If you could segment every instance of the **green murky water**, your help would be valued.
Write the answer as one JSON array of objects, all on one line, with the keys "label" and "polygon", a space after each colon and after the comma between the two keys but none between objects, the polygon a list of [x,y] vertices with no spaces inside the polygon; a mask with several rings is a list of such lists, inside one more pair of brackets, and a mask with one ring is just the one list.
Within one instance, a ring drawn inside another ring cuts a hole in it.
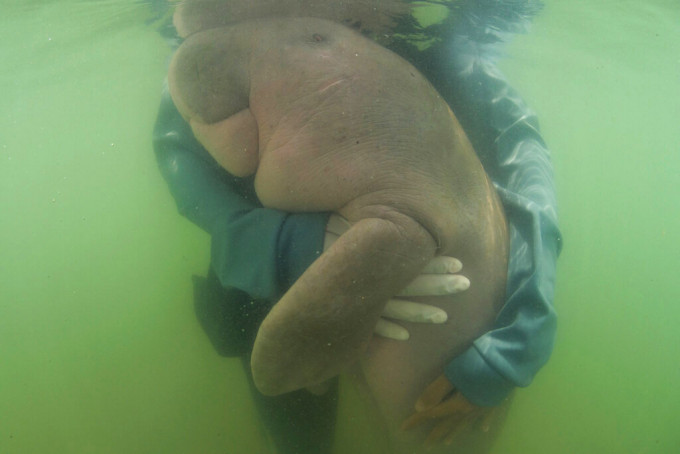
[{"label": "green murky water", "polygon": [[[150,136],[169,50],[153,26],[143,23],[153,11],[133,1],[4,1],[0,20],[0,360],[0,453],[260,453],[266,448],[238,361],[220,359],[212,350],[193,317],[189,274],[204,272],[208,258],[208,237],[179,217],[153,159]],[[557,343],[552,359],[529,388],[519,392],[494,453],[672,453],[680,449],[677,421],[680,417],[680,291],[675,268],[680,249],[680,5],[676,0],[622,1],[551,0],[530,33],[514,40],[501,67],[538,113],[554,159],[565,248],[560,261],[556,304],[560,314]],[[370,438],[349,399],[341,408],[340,430],[357,434],[339,441],[338,453],[356,453],[362,440]]]}]

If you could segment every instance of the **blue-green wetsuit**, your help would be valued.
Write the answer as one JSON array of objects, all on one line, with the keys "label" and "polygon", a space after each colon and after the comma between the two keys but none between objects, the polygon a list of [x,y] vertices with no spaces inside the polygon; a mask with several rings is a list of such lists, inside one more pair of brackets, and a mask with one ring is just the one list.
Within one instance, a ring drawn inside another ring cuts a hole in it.
[{"label": "blue-green wetsuit", "polygon": [[[480,28],[478,23],[463,14],[461,25],[424,50],[397,47],[393,49],[414,64],[433,84],[456,114],[496,187],[504,206],[510,230],[510,254],[506,301],[491,330],[445,367],[446,376],[470,401],[479,405],[497,405],[515,386],[527,386],[551,354],[556,326],[556,316],[552,305],[557,256],[562,245],[557,223],[555,190],[549,154],[539,132],[536,117],[496,68],[494,58],[499,42],[499,27]],[[270,308],[321,253],[328,213],[287,213],[262,207],[253,191],[252,178],[236,179],[221,168],[194,138],[188,125],[180,116],[165,89],[154,134],[154,146],[160,169],[170,188],[180,212],[211,235],[211,274],[207,284],[196,280],[198,316],[217,350],[224,355],[248,356],[258,324]]]}]

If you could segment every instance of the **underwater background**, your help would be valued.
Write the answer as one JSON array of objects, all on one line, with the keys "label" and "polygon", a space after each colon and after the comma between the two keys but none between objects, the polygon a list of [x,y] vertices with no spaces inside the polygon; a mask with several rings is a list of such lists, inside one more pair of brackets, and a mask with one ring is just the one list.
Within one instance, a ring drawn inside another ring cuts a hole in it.
[{"label": "underwater background", "polygon": [[[191,274],[206,274],[210,238],[179,215],[152,156],[151,135],[171,48],[157,30],[165,12],[149,3],[129,0],[1,0],[0,37],[0,453],[263,453],[268,447],[250,398],[240,361],[217,356],[193,316]],[[537,112],[555,167],[564,248],[559,261],[556,306],[559,317],[557,340],[551,360],[528,388],[519,390],[493,453],[680,453],[680,282],[676,275],[680,254],[680,8],[678,0],[549,0],[528,34],[515,37],[500,64],[511,83]],[[347,391],[340,405],[337,453],[366,453],[373,442],[362,415],[352,411],[358,398]],[[441,12],[435,7],[421,18]]]}]

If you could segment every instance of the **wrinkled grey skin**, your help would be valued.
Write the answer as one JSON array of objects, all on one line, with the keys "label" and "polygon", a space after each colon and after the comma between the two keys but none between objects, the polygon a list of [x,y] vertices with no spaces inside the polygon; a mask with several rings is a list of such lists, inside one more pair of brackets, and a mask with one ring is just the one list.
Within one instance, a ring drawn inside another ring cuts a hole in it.
[{"label": "wrinkled grey skin", "polygon": [[[336,211],[350,221],[353,227],[319,257],[274,307],[261,325],[252,354],[251,365],[256,386],[265,394],[274,395],[317,384],[352,367],[394,434],[424,387],[442,372],[442,367],[490,327],[503,301],[507,271],[508,235],[503,211],[493,188],[455,116],[424,77],[406,61],[342,25],[317,18],[285,18],[248,21],[231,26],[199,31],[188,38],[175,55],[169,71],[169,84],[174,101],[208,151],[230,172],[241,177],[254,174],[257,195],[266,207],[289,211]],[[441,327],[410,325],[411,339],[403,343],[372,337],[372,332],[386,302],[418,274],[435,254],[460,257],[473,286],[461,295],[423,298],[423,302],[445,308],[451,321]]]}]

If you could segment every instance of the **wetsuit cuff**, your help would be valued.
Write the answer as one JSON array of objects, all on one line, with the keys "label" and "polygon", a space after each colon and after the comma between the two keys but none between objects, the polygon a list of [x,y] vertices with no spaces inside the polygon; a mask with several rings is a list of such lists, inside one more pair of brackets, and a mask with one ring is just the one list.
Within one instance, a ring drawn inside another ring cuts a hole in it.
[{"label": "wetsuit cuff", "polygon": [[512,384],[489,365],[474,346],[473,346],[450,362],[445,369],[445,375],[460,392],[473,404],[481,406],[495,406],[501,403],[514,388]]}]

